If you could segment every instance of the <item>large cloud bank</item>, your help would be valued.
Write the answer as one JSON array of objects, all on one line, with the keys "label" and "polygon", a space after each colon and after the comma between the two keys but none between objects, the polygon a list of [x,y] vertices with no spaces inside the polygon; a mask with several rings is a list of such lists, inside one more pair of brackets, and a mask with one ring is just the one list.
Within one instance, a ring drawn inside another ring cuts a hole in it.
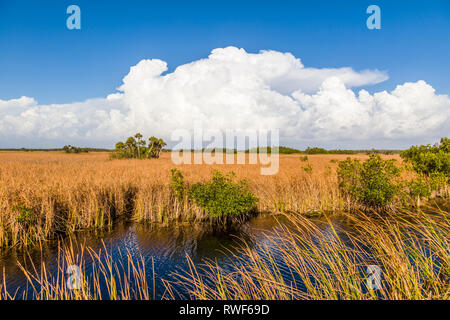
[{"label": "large cloud bank", "polygon": [[372,94],[363,89],[356,93],[354,88],[378,83],[387,79],[387,74],[377,70],[354,71],[350,68],[307,68],[292,54],[273,51],[262,51],[254,55],[236,47],[213,49],[209,57],[180,66],[169,74],[166,62],[157,59],[143,60],[131,67],[118,91],[106,97],[68,104],[40,105],[34,98],[25,97],[9,100],[0,100],[0,135],[3,147],[34,146],[57,146],[68,143],[81,145],[110,147],[115,142],[139,131],[145,136],[154,135],[169,139],[173,131],[180,128],[191,129],[196,125],[217,129],[280,129],[281,141],[306,141],[309,145],[326,141],[353,141],[352,145],[359,147],[372,140],[401,141],[407,139],[425,137],[435,139],[449,132],[450,98],[446,95],[438,95],[432,87],[423,81],[399,85],[391,92],[384,91]]}]

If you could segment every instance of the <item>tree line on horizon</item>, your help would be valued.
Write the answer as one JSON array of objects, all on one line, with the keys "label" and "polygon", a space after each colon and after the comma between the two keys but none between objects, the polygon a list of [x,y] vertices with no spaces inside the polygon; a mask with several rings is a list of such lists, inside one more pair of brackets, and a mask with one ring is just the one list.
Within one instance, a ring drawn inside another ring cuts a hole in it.
[{"label": "tree line on horizon", "polygon": [[297,149],[289,147],[282,146],[276,147],[272,147],[259,147],[250,149],[242,150],[233,149],[227,148],[213,148],[191,149],[183,149],[175,150],[173,151],[195,152],[199,152],[208,151],[213,153],[217,152],[228,153],[236,153],[240,152],[251,153],[272,153],[272,151],[278,151],[279,154],[306,154],[310,155],[319,154],[361,154],[361,153],[369,155],[372,154],[382,154],[387,155],[400,154],[401,150],[379,149],[371,149],[367,150],[363,149],[359,150],[349,149],[328,149],[317,147],[307,147],[304,151]]},{"label": "tree line on horizon", "polygon": [[[170,151],[172,149],[165,149],[166,143],[164,140],[153,136],[149,138],[149,145],[143,139],[142,134],[138,133],[130,137],[124,142],[120,141],[116,143],[114,149],[102,148],[80,147],[70,145],[66,145],[61,148],[0,148],[0,151],[63,151],[67,153],[104,152],[112,152],[112,158],[158,158],[162,152]],[[194,152],[203,152],[208,151],[212,153],[220,152],[223,153],[236,153],[240,152],[251,153],[271,153],[277,149],[279,154],[304,154],[308,155],[323,154],[365,154],[369,155],[374,154],[381,154],[388,155],[399,154],[404,150],[396,149],[327,149],[320,147],[308,147],[304,150],[284,146],[274,147],[259,147],[250,149],[242,150],[226,148],[222,148],[180,149],[171,151]]]}]

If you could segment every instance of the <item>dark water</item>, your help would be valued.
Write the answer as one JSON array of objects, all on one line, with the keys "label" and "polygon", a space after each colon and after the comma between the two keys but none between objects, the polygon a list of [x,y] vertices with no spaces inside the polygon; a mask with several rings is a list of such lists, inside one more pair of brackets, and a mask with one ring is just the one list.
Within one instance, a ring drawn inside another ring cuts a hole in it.
[{"label": "dark water", "polygon": [[[206,259],[216,261],[220,265],[226,267],[229,262],[233,262],[233,254],[239,255],[238,247],[245,242],[258,251],[258,247],[269,241],[267,235],[276,237],[281,225],[289,227],[288,223],[281,216],[259,215],[232,232],[219,232],[207,224],[198,223],[173,226],[166,226],[145,224],[129,222],[118,222],[111,231],[101,233],[81,232],[70,238],[74,243],[82,243],[96,251],[104,251],[104,245],[115,263],[127,266],[128,258],[126,253],[129,252],[134,262],[144,259],[147,282],[151,292],[150,296],[157,299],[163,297],[165,289],[161,279],[172,280],[172,273],[182,273],[188,269],[187,256],[197,265],[201,264]],[[0,274],[2,278],[4,269],[8,293],[19,292],[16,296],[20,298],[25,290],[32,297],[31,287],[26,287],[27,280],[16,262],[22,264],[27,270],[33,270],[33,265],[39,270],[40,263],[44,261],[47,269],[51,274],[56,274],[58,263],[58,243],[50,242],[39,248],[23,251],[10,249],[6,251],[0,252]],[[313,219],[315,224],[320,230],[320,238],[311,241],[336,241],[336,232],[340,240],[346,242],[346,233],[352,229],[348,222],[334,215],[331,219],[333,227],[322,219]],[[298,289],[302,289],[301,279],[292,279],[293,275],[276,252],[271,252],[286,283],[294,281],[298,285]],[[189,298],[183,287],[175,285],[176,298]],[[85,256],[85,274],[92,272],[89,254]],[[156,279],[153,291],[153,275]],[[63,242],[68,243],[70,239],[66,238]]]},{"label": "dark water", "polygon": [[[145,266],[149,287],[153,287],[153,268],[155,276],[155,292],[150,294],[156,298],[161,298],[165,290],[161,279],[170,280],[173,273],[181,273],[187,269],[187,254],[196,265],[207,259],[217,261],[221,266],[230,261],[230,256],[238,252],[237,248],[245,242],[251,246],[255,244],[262,245],[267,241],[266,235],[275,234],[280,227],[279,222],[284,223],[282,217],[278,216],[262,215],[251,220],[239,228],[228,233],[218,231],[207,224],[169,226],[153,225],[128,222],[120,222],[115,225],[112,231],[101,233],[83,232],[77,233],[75,239],[72,236],[72,241],[76,243],[82,243],[96,251],[100,250],[104,251],[104,244],[115,263],[121,263],[126,266],[128,259],[126,253],[129,252],[133,260],[138,261],[143,257],[145,261]],[[12,293],[19,289],[17,297],[21,296],[26,287],[26,278],[16,262],[19,262],[29,270],[33,270],[33,264],[39,272],[41,262],[45,262],[48,272],[56,274],[58,262],[58,244],[53,242],[44,244],[41,248],[31,249],[26,251],[10,250],[0,253],[0,271],[5,270],[5,275],[8,292]],[[279,264],[282,274],[288,278],[292,276],[288,269]],[[182,289],[175,286],[180,298],[187,298],[186,293]],[[91,271],[89,264],[89,255],[85,255],[86,274]],[[324,224],[325,235],[328,226]],[[28,287],[28,297],[32,292]],[[333,233],[329,230],[330,238]],[[69,239],[65,239],[64,242],[68,243]]]}]

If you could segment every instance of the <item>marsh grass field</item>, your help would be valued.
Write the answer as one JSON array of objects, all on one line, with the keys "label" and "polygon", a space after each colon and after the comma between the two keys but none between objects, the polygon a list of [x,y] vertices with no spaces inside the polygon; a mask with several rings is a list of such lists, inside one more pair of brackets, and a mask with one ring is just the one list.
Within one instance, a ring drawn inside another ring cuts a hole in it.
[{"label": "marsh grass field", "polygon": [[[204,165],[173,165],[169,153],[164,153],[160,159],[140,160],[109,160],[108,153],[68,154],[53,152],[1,152],[0,157],[0,178],[2,182],[0,189],[0,228],[0,247],[24,245],[83,229],[110,227],[115,219],[126,216],[135,220],[157,222],[202,220],[206,218],[199,208],[185,207],[177,202],[169,186],[171,168],[177,168],[184,174],[187,184],[210,179],[214,168],[226,172],[233,171],[239,179],[247,179],[250,190],[259,198],[258,210],[264,212],[295,212],[300,214],[342,210],[346,201],[339,196],[337,178],[335,172],[337,165],[335,160],[344,160],[347,155],[309,155],[307,161],[302,161],[300,155],[280,155],[279,172],[275,175],[261,176],[260,165],[242,164]],[[31,209],[34,221],[31,227],[25,228],[16,220],[21,211],[16,209],[21,205]],[[366,159],[366,155],[356,155],[351,157]],[[398,156],[385,156],[389,158],[396,158],[401,161]],[[311,172],[305,169],[308,165],[312,168]]]},{"label": "marsh grass field", "polygon": [[[117,221],[125,220],[140,224],[152,224],[157,226],[192,225],[202,228],[210,223],[204,210],[188,201],[179,201],[170,187],[170,170],[177,167],[183,174],[187,185],[210,180],[215,168],[225,173],[233,171],[238,178],[247,180],[249,189],[258,198],[257,211],[262,215],[272,215],[289,223],[279,223],[277,228],[256,242],[241,241],[238,252],[230,252],[230,262],[219,263],[209,258],[199,263],[186,254],[187,268],[162,279],[148,272],[148,259],[129,259],[127,264],[117,264],[106,247],[94,249],[78,243],[59,244],[57,272],[50,273],[43,261],[38,268],[21,268],[29,287],[26,295],[21,290],[9,291],[5,275],[0,283],[0,299],[151,299],[155,297],[155,281],[162,282],[164,291],[159,297],[169,299],[179,298],[177,290],[183,289],[185,297],[198,299],[449,299],[450,290],[448,198],[430,200],[427,207],[420,208],[412,206],[381,215],[375,212],[363,212],[353,207],[352,200],[340,194],[336,172],[338,162],[347,159],[348,155],[280,155],[279,171],[276,175],[260,176],[260,165],[193,165],[174,165],[168,153],[163,153],[159,159],[133,160],[110,160],[108,153],[66,154],[59,152],[0,152],[0,250],[24,250],[42,247],[81,232],[113,229]],[[66,267],[74,264],[86,267],[85,256],[90,257],[91,279],[83,278],[81,290],[69,290],[64,280]],[[367,288],[365,270],[368,265],[379,265],[383,271],[383,287],[376,292]],[[338,231],[332,217],[344,219],[350,228]],[[399,166],[404,166],[399,155],[384,155],[383,159],[395,159]],[[327,228],[319,228],[314,219],[319,219]],[[367,155],[357,154],[350,158],[367,159]],[[414,175],[406,170],[401,175]],[[125,258],[131,253],[121,252]]]}]

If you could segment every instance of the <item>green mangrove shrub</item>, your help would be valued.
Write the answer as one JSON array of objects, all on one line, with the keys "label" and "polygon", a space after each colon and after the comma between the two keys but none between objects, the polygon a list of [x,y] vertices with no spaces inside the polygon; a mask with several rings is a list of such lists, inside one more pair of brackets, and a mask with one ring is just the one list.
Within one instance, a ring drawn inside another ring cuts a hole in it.
[{"label": "green mangrove shrub", "polygon": [[198,182],[190,186],[185,185],[183,174],[177,169],[172,169],[170,186],[178,200],[183,201],[187,194],[187,200],[192,202],[206,211],[211,218],[229,218],[246,217],[255,212],[258,199],[254,194],[249,191],[247,180],[234,181],[237,179],[233,171],[224,175],[218,170],[214,171],[212,180],[204,183]]},{"label": "green mangrove shrub", "polygon": [[235,216],[248,215],[255,210],[258,199],[254,194],[248,191],[248,184],[246,180],[235,182],[235,174],[232,172],[224,176],[220,171],[215,171],[211,181],[206,183],[196,183],[189,188],[189,198],[193,200],[196,204],[205,209],[211,217],[231,217]]},{"label": "green mangrove shrub", "polygon": [[429,176],[437,173],[446,175],[447,181],[450,176],[450,139],[446,137],[442,137],[439,144],[431,145],[412,146],[412,147],[401,152],[400,155],[406,162],[411,164],[414,170],[419,173]]},{"label": "green mangrove shrub", "polygon": [[429,182],[423,176],[419,176],[407,182],[407,186],[410,194],[413,198],[417,198],[419,203],[420,203],[420,198],[425,198],[430,196],[431,194],[431,188]]},{"label": "green mangrove shrub", "polygon": [[363,209],[385,209],[392,206],[396,196],[399,194],[400,188],[399,178],[400,174],[400,169],[395,163],[395,159],[384,160],[377,154],[372,154],[366,161],[362,162],[358,159],[352,159],[349,157],[345,160],[339,162],[337,173],[338,175],[339,188],[342,194],[350,198]]},{"label": "green mangrove shrub", "polygon": [[439,144],[414,146],[400,153],[401,157],[406,161],[419,176],[418,178],[414,179],[409,187],[412,194],[417,192],[417,186],[419,183],[423,184],[422,188],[425,188],[424,184],[426,184],[430,192],[421,193],[418,197],[427,197],[431,195],[431,191],[434,191],[442,196],[447,195],[447,191],[450,180],[450,139],[446,137],[442,137]]},{"label": "green mangrove shrub", "polygon": [[442,172],[434,172],[430,174],[429,178],[431,190],[436,191],[442,190],[446,188],[449,182],[449,175]]},{"label": "green mangrove shrub", "polygon": [[180,170],[174,168],[172,169],[171,170],[171,179],[170,186],[175,196],[178,200],[178,201],[182,202],[184,201],[184,197],[186,193],[186,186],[184,181],[184,177]]}]

